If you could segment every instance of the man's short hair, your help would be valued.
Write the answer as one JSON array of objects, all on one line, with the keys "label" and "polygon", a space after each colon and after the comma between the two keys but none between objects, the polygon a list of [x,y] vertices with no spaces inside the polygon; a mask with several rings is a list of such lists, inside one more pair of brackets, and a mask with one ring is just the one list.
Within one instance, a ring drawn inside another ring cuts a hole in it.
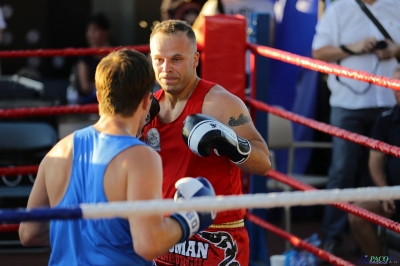
[{"label": "man's short hair", "polygon": [[171,35],[171,36],[180,34],[184,32],[191,42],[196,48],[197,50],[196,36],[190,24],[185,21],[179,20],[166,20],[162,22],[157,24],[152,31],[151,35],[150,36],[150,41],[156,33],[160,33],[167,34]]},{"label": "man's short hair", "polygon": [[96,89],[99,95],[99,107],[100,115],[120,115],[124,117],[131,117],[137,109],[142,100],[145,95],[154,89],[155,79],[155,75],[151,64],[148,58],[142,53],[132,50],[125,49],[112,52],[101,60],[96,69],[95,80]]}]

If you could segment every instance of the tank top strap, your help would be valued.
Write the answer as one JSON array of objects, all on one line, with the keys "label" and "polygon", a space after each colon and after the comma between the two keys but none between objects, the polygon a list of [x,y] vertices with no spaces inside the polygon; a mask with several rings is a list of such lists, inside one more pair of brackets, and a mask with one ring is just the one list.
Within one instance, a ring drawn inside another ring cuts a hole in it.
[{"label": "tank top strap", "polygon": [[[103,179],[107,166],[113,159],[116,156],[124,150],[130,147],[138,145],[147,145],[136,138],[128,136],[121,136],[104,134],[95,130],[92,125],[88,127],[74,132],[73,151],[73,162],[74,160],[69,186],[75,188],[71,190],[68,188],[61,203],[71,203],[70,193],[74,193],[72,198],[76,197],[81,199],[81,202],[93,202],[108,201],[104,193]],[[86,191],[80,195],[75,195],[75,191]]]},{"label": "tank top strap", "polygon": [[161,100],[160,99],[164,93],[164,91],[162,88],[160,89],[154,93],[153,94],[153,95],[157,100]]},{"label": "tank top strap", "polygon": [[196,88],[193,93],[188,100],[185,107],[184,111],[186,114],[201,113],[203,103],[206,95],[210,90],[210,89],[216,85],[216,83],[210,82],[203,79],[201,79],[197,85]]},{"label": "tank top strap", "polygon": [[200,99],[203,101],[206,95],[209,91],[210,89],[216,85],[216,83],[210,82],[203,79],[200,79],[200,80],[196,87],[195,91],[189,99],[188,102],[189,104],[191,100],[195,100]]},{"label": "tank top strap", "polygon": [[[203,100],[205,96],[209,91],[212,87],[216,85],[217,84],[203,79],[200,79],[200,80],[196,87],[195,91],[188,100],[188,104],[192,99],[193,102],[193,98],[195,100],[201,99]],[[160,100],[164,94],[164,90],[162,89],[161,89],[156,92],[152,95],[158,100]]]}]

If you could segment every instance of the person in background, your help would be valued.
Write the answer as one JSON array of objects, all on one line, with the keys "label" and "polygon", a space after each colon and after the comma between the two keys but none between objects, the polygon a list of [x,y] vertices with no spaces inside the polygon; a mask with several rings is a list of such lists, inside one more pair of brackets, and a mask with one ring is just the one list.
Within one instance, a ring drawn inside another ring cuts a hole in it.
[{"label": "person in background", "polygon": [[[105,55],[96,55],[94,56],[83,56],[78,58],[76,65],[74,65],[72,73],[70,77],[70,82],[77,95],[77,98],[70,101],[76,101],[78,104],[97,103],[96,95],[96,91],[94,78],[97,65],[104,56]],[[104,13],[97,13],[88,19],[86,31],[86,37],[87,43],[90,48],[97,48],[110,46],[110,24]],[[72,93],[71,91],[66,93]]]},{"label": "person in background", "polygon": [[[7,25],[4,19],[3,13],[1,7],[0,8],[0,44],[2,43],[3,37],[3,31],[7,26]],[[0,76],[2,72],[1,69],[1,62],[0,64]]]},{"label": "person in background", "polygon": [[[363,71],[382,76],[391,77],[397,64],[396,57],[400,57],[400,17],[397,12],[400,8],[400,1],[394,0],[362,0],[371,11],[393,39],[393,41],[386,39],[380,31],[363,11],[356,1],[342,0],[336,0],[329,5],[318,22],[312,45],[313,58],[336,63],[341,66]],[[348,78],[340,77],[331,74],[328,78],[328,87],[331,93],[329,101],[331,106],[330,121],[332,125],[361,135],[370,136],[376,116],[396,104],[392,93],[389,89]],[[327,189],[341,189],[372,185],[368,169],[368,150],[360,145],[337,137],[333,137],[332,158],[328,176]],[[340,245],[343,233],[348,224],[347,213],[327,204],[322,223],[323,243],[322,248],[336,255],[340,253]]]},{"label": "person in background", "polygon": [[[375,185],[379,187],[390,186],[400,186],[400,158],[388,155],[376,150],[371,149],[369,156],[369,168],[372,179]],[[391,109],[382,113],[377,117],[372,134],[372,138],[400,148],[400,91],[394,89],[393,93],[397,104]],[[364,254],[378,256],[382,255],[382,245],[377,233],[376,225],[356,215],[349,214],[349,221],[353,235]],[[384,217],[389,218],[400,223],[400,200],[386,200],[381,201],[356,202],[354,204]],[[392,78],[400,80],[400,65],[398,65]]]},{"label": "person in background", "polygon": [[3,13],[1,7],[0,8],[0,44],[2,41],[3,31],[6,27],[7,25],[4,19]]},{"label": "person in background", "polygon": [[174,19],[183,20],[187,22],[192,26],[201,10],[203,5],[208,0],[190,0],[192,1],[184,0],[162,0],[160,8],[160,18],[162,22],[169,19]]}]

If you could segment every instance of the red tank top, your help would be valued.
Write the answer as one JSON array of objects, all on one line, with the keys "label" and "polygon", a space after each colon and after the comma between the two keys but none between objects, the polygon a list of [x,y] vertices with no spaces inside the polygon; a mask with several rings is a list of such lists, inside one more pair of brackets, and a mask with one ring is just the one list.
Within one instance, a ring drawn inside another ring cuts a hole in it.
[{"label": "red tank top", "polygon": [[[176,190],[174,186],[176,181],[183,177],[197,177],[202,176],[207,178],[213,186],[217,195],[237,195],[242,194],[241,177],[241,171],[235,164],[231,163],[227,157],[212,155],[208,157],[201,157],[194,154],[183,141],[182,134],[183,122],[188,115],[202,112],[203,103],[205,96],[215,84],[202,79],[188,100],[180,116],[174,121],[168,124],[161,123],[156,117],[145,129],[143,135],[146,142],[151,146],[158,151],[161,156],[163,165],[163,198],[173,198]],[[224,223],[242,219],[245,213],[245,209],[232,211],[219,212],[214,223]],[[163,97],[164,91],[161,89],[153,95],[159,100]]]}]

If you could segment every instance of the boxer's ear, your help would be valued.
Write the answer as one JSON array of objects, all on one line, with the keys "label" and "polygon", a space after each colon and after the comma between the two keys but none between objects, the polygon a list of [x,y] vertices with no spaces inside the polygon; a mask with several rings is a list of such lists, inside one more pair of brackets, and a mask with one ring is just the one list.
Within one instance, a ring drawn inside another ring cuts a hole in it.
[{"label": "boxer's ear", "polygon": [[96,97],[98,102],[100,102],[100,96],[97,90],[96,91]]},{"label": "boxer's ear", "polygon": [[152,96],[152,94],[153,93],[149,92],[145,94],[142,100],[143,106],[143,107],[146,111],[147,113],[150,109]]}]

